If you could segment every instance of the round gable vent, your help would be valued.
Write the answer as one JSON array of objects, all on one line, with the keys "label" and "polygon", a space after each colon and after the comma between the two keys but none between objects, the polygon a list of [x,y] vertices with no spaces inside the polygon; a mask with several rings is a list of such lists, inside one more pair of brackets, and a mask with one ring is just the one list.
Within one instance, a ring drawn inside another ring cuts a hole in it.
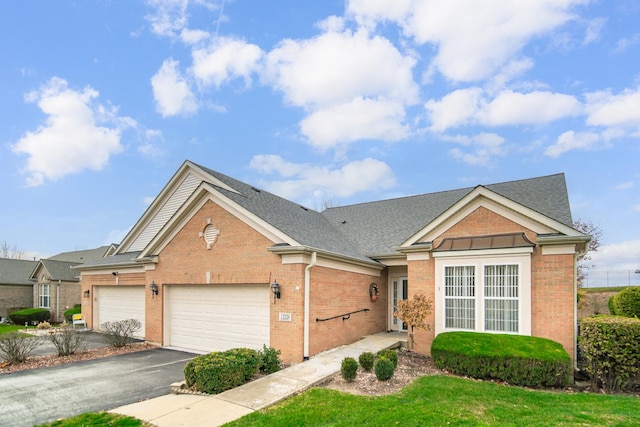
[{"label": "round gable vent", "polygon": [[210,249],[213,244],[215,244],[215,243],[220,232],[217,228],[210,224],[205,227],[205,228],[203,232],[203,237],[207,245],[207,249]]}]

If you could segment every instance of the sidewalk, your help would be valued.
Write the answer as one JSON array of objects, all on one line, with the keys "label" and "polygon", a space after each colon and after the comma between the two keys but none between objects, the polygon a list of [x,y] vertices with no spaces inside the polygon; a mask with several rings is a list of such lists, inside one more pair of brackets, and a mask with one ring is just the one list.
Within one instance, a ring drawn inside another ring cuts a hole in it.
[{"label": "sidewalk", "polygon": [[151,423],[159,427],[178,427],[182,426],[197,427],[201,426],[214,427],[232,421],[257,410],[263,409],[321,382],[332,375],[340,371],[341,361],[346,357],[358,358],[361,353],[367,351],[375,353],[384,349],[396,347],[402,342],[406,341],[406,333],[380,333],[363,338],[358,342],[321,353],[306,361],[241,386],[216,395],[207,396],[197,395],[171,394],[114,409],[110,412],[131,416]]}]

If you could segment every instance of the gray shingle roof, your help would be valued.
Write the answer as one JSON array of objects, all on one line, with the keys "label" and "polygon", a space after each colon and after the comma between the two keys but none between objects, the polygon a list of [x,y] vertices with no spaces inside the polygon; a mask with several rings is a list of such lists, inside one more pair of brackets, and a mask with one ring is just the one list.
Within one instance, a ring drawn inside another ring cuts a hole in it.
[{"label": "gray shingle roof", "polygon": [[58,254],[46,259],[57,261],[62,261],[78,263],[84,263],[96,260],[96,259],[104,257],[107,252],[111,246],[107,245],[108,246],[102,246],[94,249],[65,252]]},{"label": "gray shingle roof", "polygon": [[50,276],[50,280],[73,281],[79,281],[78,277],[79,273],[71,269],[71,267],[82,264],[82,263],[59,261],[48,259],[42,259],[41,261],[44,268],[46,269]]},{"label": "gray shingle roof", "polygon": [[265,191],[256,188],[220,173],[199,165],[202,169],[227,185],[239,192],[239,194],[227,190],[219,186],[215,188],[230,199],[294,239],[301,244],[310,247],[340,254],[371,262],[358,247],[345,239],[343,235],[331,225],[327,218],[320,213],[297,204]]},{"label": "gray shingle roof", "polygon": [[20,285],[31,286],[34,284],[29,279],[32,272],[38,263],[37,261],[21,260],[0,258],[0,285]]},{"label": "gray shingle roof", "polygon": [[[395,248],[434,220],[447,209],[475,189],[470,187],[461,189],[380,201],[326,209],[322,214],[365,254],[372,255],[392,254]],[[563,173],[549,176],[488,185],[484,187],[509,199],[568,226],[572,226],[572,222],[565,181]]]}]

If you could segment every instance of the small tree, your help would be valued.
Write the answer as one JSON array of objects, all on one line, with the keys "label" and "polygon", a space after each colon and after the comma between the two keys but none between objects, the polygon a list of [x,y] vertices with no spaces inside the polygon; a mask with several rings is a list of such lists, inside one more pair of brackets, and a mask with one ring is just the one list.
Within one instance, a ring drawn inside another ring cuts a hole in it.
[{"label": "small tree", "polygon": [[414,333],[415,329],[419,329],[430,330],[430,325],[426,323],[426,317],[432,313],[433,306],[433,302],[422,293],[418,292],[409,299],[399,301],[394,316],[400,319],[407,324],[408,334],[408,342],[407,346],[409,351],[413,351],[415,344],[415,337]]},{"label": "small tree", "polygon": [[591,260],[591,255],[597,251],[600,245],[600,241],[602,237],[602,229],[598,226],[592,223],[579,219],[574,221],[573,228],[592,237],[590,241],[589,241],[587,249],[585,252],[578,254],[578,270],[577,275],[578,287],[582,287],[583,282],[586,277],[586,273],[585,270],[588,270],[588,261]]}]

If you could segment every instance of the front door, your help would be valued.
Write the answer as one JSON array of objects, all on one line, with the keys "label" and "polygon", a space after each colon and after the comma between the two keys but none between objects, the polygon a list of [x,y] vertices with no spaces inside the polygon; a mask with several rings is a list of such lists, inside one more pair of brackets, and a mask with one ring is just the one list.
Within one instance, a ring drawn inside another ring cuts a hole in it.
[{"label": "front door", "polygon": [[393,278],[392,283],[391,290],[392,294],[391,298],[392,304],[392,316],[391,329],[395,331],[407,331],[407,325],[393,315],[396,312],[398,301],[402,300],[406,300],[408,297],[408,278]]}]

